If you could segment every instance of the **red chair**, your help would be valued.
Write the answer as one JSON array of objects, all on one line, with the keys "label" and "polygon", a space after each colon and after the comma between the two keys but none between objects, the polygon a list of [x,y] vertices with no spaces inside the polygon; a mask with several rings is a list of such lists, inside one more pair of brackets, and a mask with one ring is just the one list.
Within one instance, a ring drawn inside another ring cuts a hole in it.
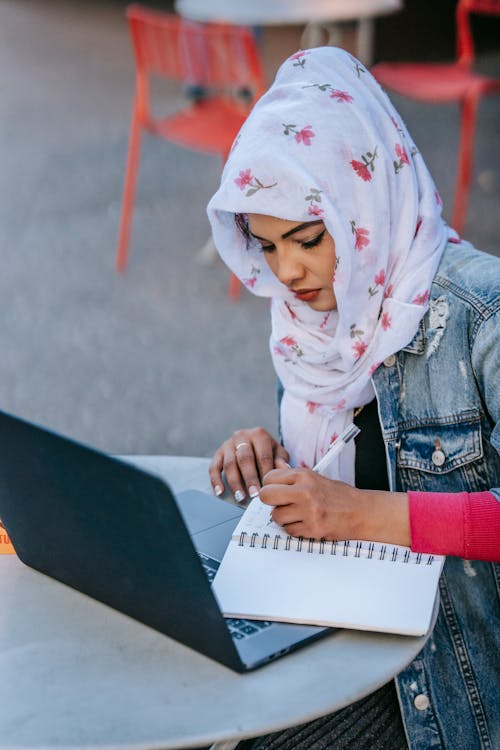
[{"label": "red chair", "polygon": [[[189,149],[219,155],[225,163],[235,137],[254,103],[265,90],[265,82],[253,36],[249,28],[222,24],[200,24],[185,20],[178,16],[155,11],[134,4],[126,10],[136,63],[136,82],[116,263],[117,271],[123,271],[126,267],[140,151],[141,134],[143,130]],[[195,86],[204,93],[180,111],[162,118],[154,117],[151,108],[149,84],[151,75],[177,82],[184,87]],[[239,294],[240,284],[236,277],[231,277],[230,296],[235,299]]]},{"label": "red chair", "polygon": [[500,15],[500,0],[458,0],[456,11],[457,43],[457,58],[455,62],[448,64],[379,63],[372,67],[371,72],[382,85],[402,95],[419,100],[431,102],[458,102],[461,106],[461,118],[459,152],[454,204],[451,224],[460,234],[464,226],[472,172],[473,150],[478,105],[482,96],[500,92],[500,80],[491,78],[475,72],[473,68],[474,60],[474,46],[470,20],[470,13]]}]

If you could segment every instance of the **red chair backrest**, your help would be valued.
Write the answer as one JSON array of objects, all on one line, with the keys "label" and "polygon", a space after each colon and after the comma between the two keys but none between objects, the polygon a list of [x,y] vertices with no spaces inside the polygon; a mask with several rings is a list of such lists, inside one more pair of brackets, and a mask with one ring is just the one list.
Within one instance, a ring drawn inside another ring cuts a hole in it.
[{"label": "red chair backrest", "polygon": [[457,30],[457,49],[458,61],[462,64],[467,65],[471,65],[474,59],[474,45],[469,16],[471,13],[485,15],[500,15],[500,0],[459,0],[457,6],[456,12]]},{"label": "red chair backrest", "polygon": [[210,89],[219,89],[246,88],[251,91],[254,99],[259,97],[265,90],[264,78],[252,31],[247,27],[216,23],[204,24],[182,21],[181,50],[186,68],[186,74],[189,80],[198,83]]},{"label": "red chair backrest", "polygon": [[138,5],[129,5],[126,11],[126,15],[128,22],[138,71],[146,74],[151,73],[175,80],[183,80],[184,72],[182,62],[178,53],[181,24],[181,19],[176,15],[157,12]]},{"label": "red chair backrest", "polygon": [[130,5],[126,13],[129,24],[138,72],[142,74],[151,73],[187,84],[197,84],[209,90],[249,89],[255,101],[265,90],[264,78],[252,33],[247,27],[213,23],[207,24],[192,22],[175,15],[151,10],[139,5]]}]

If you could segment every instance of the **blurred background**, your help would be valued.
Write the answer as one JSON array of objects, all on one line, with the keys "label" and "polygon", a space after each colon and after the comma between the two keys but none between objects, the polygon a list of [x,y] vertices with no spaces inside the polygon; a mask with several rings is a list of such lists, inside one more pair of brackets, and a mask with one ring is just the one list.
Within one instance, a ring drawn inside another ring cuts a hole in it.
[{"label": "blurred background", "polygon": [[[268,304],[244,291],[236,303],[228,298],[228,273],[219,260],[203,261],[199,251],[210,235],[204,207],[218,184],[221,168],[219,158],[191,152],[159,139],[144,137],[127,272],[118,275],[114,266],[134,82],[134,64],[124,12],[126,4],[117,0],[0,0],[0,377],[0,408],[113,453],[208,455],[238,427],[260,425],[276,432],[274,377],[268,352]],[[455,56],[454,0],[406,0],[401,11],[374,20],[373,60],[446,60]],[[500,96],[482,100],[477,127],[473,182],[464,236],[482,249],[500,255],[498,236],[500,184],[498,149]],[[449,219],[453,200],[458,142],[458,107],[424,104],[392,96],[434,176]],[[268,78],[285,57],[298,49],[302,29],[295,25],[277,25],[260,31],[263,60]],[[480,68],[500,75],[499,21],[479,18],[476,27]],[[177,84],[167,84],[164,93],[172,112],[185,102]],[[172,12],[172,2],[148,2],[149,7]]]}]

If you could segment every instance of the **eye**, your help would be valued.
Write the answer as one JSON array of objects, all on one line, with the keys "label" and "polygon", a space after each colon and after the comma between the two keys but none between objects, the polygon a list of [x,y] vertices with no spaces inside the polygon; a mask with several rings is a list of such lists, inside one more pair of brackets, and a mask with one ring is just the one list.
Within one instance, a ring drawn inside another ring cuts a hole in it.
[{"label": "eye", "polygon": [[327,229],[323,229],[316,237],[308,241],[304,241],[300,243],[303,249],[310,249],[320,244],[325,234],[326,230]]},{"label": "eye", "polygon": [[267,252],[271,252],[275,250],[275,245],[273,244],[269,244],[265,245],[260,243],[259,245],[260,251],[265,253]]}]

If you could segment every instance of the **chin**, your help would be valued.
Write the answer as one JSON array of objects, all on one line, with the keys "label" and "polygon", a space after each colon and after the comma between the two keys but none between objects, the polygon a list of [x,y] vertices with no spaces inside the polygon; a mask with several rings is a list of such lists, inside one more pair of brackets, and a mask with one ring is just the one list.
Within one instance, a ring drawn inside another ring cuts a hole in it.
[{"label": "chin", "polygon": [[336,309],[337,305],[335,300],[324,300],[326,301],[316,300],[308,305],[312,308],[311,309],[321,312],[328,312]]}]

